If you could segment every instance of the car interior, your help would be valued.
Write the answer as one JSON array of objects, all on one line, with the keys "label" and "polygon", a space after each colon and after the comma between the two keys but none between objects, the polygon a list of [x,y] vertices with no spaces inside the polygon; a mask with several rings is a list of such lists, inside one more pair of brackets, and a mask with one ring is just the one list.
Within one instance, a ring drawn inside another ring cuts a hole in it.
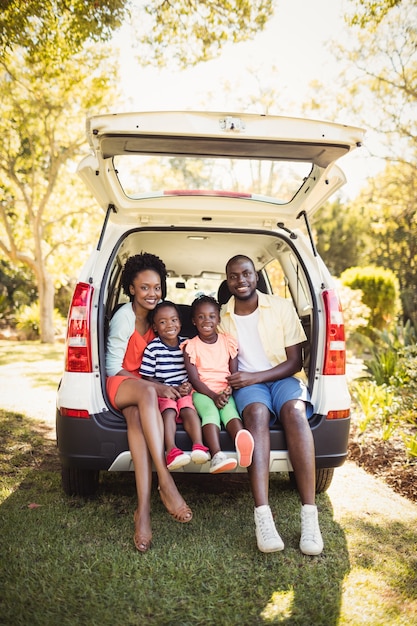
[{"label": "car interior", "polygon": [[190,318],[191,303],[199,294],[213,295],[223,305],[230,297],[225,279],[225,266],[228,259],[237,254],[245,254],[254,260],[259,277],[258,289],[263,292],[275,294],[292,300],[302,323],[308,339],[304,346],[304,369],[308,378],[311,364],[310,340],[314,322],[314,302],[302,261],[291,244],[292,239],[272,233],[249,233],[225,231],[217,229],[149,229],[133,230],[126,235],[109,263],[107,275],[107,289],[101,290],[105,300],[100,308],[104,313],[101,340],[104,344],[109,322],[116,309],[129,300],[122,292],[120,281],[123,267],[128,256],[145,251],[154,253],[163,260],[168,270],[167,289],[163,296],[179,305],[182,319],[182,336],[190,337],[196,334]]}]

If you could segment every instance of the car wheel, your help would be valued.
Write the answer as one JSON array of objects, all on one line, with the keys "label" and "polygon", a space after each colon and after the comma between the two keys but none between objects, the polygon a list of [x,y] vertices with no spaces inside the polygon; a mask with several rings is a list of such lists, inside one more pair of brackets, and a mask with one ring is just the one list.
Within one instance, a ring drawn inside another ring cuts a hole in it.
[{"label": "car wheel", "polygon": [[72,496],[91,497],[95,495],[98,489],[99,483],[99,471],[95,470],[87,470],[83,469],[62,467],[61,474],[63,491],[68,495]]},{"label": "car wheel", "polygon": [[[322,468],[316,470],[316,493],[321,493],[325,492],[329,488],[332,481],[333,476],[334,472],[334,468]],[[295,477],[294,472],[288,472],[291,485],[294,489],[297,489],[297,486]]]},{"label": "car wheel", "polygon": [[334,472],[334,468],[323,468],[316,470],[316,493],[321,493],[325,492],[329,488],[332,481],[333,476]]}]

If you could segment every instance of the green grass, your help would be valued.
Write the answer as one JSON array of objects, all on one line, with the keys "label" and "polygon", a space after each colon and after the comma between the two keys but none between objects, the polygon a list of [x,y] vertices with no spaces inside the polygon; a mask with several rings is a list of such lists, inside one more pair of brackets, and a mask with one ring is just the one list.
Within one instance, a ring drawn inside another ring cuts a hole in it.
[{"label": "green grass", "polygon": [[[342,579],[350,566],[343,531],[332,519],[332,508],[327,496],[319,497],[323,531],[327,536],[326,554],[316,559],[303,556],[298,549],[299,504],[296,494],[289,489],[287,480],[273,479],[271,504],[285,522],[286,551],[280,554],[264,555],[257,550],[254,538],[251,497],[246,479],[231,480],[220,477],[206,477],[202,484],[193,477],[177,478],[181,490],[194,510],[194,519],[190,525],[177,524],[167,514],[154,489],[152,504],[153,548],[145,555],[138,555],[133,546],[133,513],[135,506],[135,489],[132,475],[104,476],[98,498],[91,501],[66,498],[61,491],[59,471],[43,468],[44,462],[53,467],[50,444],[46,441],[44,451],[29,419],[8,413],[1,416],[12,452],[6,453],[9,470],[2,480],[10,486],[0,510],[2,553],[2,577],[1,622],[7,624],[71,625],[76,624],[147,624],[168,625],[251,624],[274,623],[271,619],[281,615],[281,598],[291,598],[285,611],[292,615],[292,623],[307,624],[313,618],[315,623],[335,624],[340,610]],[[33,450],[28,449],[28,438],[33,433]]]},{"label": "green grass", "polygon": [[[87,500],[66,497],[62,492],[55,442],[47,437],[47,426],[27,416],[0,410],[0,623],[9,626],[80,626],[172,626],[250,626],[274,624],[301,625],[385,626],[417,624],[416,508],[407,508],[392,517],[382,506],[370,504],[375,494],[356,493],[366,501],[359,512],[343,508],[350,494],[319,495],[318,503],[325,548],[320,557],[306,557],[299,552],[299,500],[285,476],[271,477],[271,505],[286,546],[284,552],[267,555],[257,551],[254,533],[253,505],[246,476],[205,476],[175,475],[181,491],[195,513],[191,524],[178,524],[167,515],[154,487],[152,501],[153,549],[141,556],[133,546],[133,512],[137,502],[132,474],[103,474],[98,498]],[[386,505],[394,510],[398,503],[394,494]]]}]

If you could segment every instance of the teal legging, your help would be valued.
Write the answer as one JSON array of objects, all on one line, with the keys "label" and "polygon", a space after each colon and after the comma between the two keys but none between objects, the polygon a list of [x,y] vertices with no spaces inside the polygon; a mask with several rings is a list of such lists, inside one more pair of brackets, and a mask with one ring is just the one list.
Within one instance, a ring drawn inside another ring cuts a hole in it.
[{"label": "teal legging", "polygon": [[215,424],[220,428],[222,423],[226,427],[227,423],[232,419],[240,419],[239,413],[238,413],[235,402],[232,396],[230,397],[228,402],[222,409],[218,409],[212,399],[205,395],[197,392],[194,392],[192,397],[194,405],[202,421],[202,426],[209,424]]}]

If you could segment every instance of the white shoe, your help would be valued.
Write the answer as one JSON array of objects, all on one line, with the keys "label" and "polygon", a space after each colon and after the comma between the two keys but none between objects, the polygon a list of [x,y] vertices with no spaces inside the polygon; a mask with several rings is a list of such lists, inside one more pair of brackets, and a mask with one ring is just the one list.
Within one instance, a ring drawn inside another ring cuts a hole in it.
[{"label": "white shoe", "polygon": [[301,551],[302,552],[307,555],[319,555],[322,551],[324,547],[318,521],[318,513],[316,505],[310,505],[306,504],[301,507],[301,537],[299,546]]},{"label": "white shoe", "polygon": [[230,471],[235,469],[237,465],[237,461],[233,458],[229,458],[222,452],[220,451],[214,455],[211,461],[209,472],[213,474],[222,473],[220,472]]},{"label": "white shoe", "polygon": [[196,464],[203,464],[211,460],[211,456],[208,450],[209,449],[197,444],[199,447],[193,446],[191,453],[191,461]]},{"label": "white shoe", "polygon": [[276,529],[270,508],[267,504],[262,506],[256,507],[254,511],[254,516],[258,549],[265,553],[280,551],[284,549],[284,544]]}]

